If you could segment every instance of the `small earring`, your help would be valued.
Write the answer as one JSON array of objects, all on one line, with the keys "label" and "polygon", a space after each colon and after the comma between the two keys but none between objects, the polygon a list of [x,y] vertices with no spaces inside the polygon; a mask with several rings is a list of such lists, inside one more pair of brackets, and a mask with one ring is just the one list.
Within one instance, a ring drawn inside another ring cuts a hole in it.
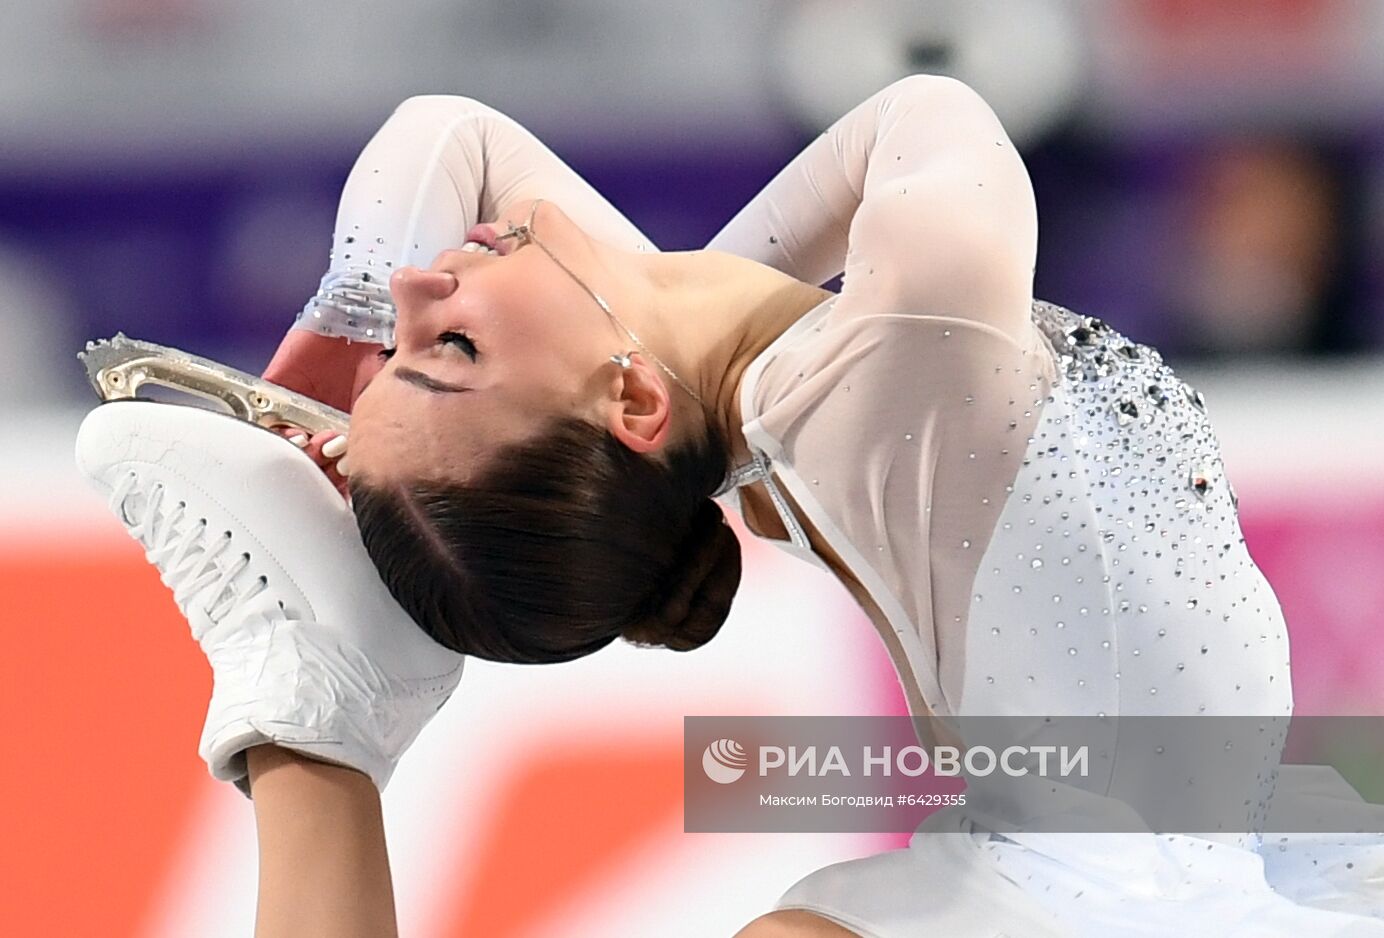
[{"label": "small earring", "polygon": [[630,367],[632,363],[629,352],[619,354],[611,355],[610,360],[621,367],[626,369]]}]

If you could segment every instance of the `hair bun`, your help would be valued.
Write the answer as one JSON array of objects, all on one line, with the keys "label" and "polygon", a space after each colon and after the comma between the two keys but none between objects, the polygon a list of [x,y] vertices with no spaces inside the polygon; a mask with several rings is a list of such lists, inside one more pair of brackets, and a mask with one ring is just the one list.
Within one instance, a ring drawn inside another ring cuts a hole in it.
[{"label": "hair bun", "polygon": [[646,618],[622,631],[622,637],[636,644],[665,647],[685,652],[699,647],[714,637],[727,618],[741,578],[741,553],[739,541],[726,519],[721,506],[711,498],[705,498],[697,509],[679,557],[669,575],[665,591],[654,598],[654,610]]}]

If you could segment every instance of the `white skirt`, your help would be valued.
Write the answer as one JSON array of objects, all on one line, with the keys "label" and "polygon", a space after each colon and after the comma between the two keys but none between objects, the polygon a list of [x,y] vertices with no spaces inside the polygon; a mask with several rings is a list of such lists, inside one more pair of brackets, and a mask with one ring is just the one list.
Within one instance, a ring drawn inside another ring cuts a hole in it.
[{"label": "white skirt", "polygon": [[[801,879],[782,896],[776,908],[814,911],[868,938],[1106,938],[1110,936],[1214,936],[1220,938],[1384,938],[1384,833],[1268,835],[1258,850],[1192,836],[1143,833],[995,834],[979,828],[960,806],[935,813],[915,833],[906,848],[827,866]],[[1384,831],[1384,807],[1367,803],[1332,769],[1313,766],[1283,766],[1266,824],[1270,830],[1280,818],[1312,816],[1331,828]]]}]

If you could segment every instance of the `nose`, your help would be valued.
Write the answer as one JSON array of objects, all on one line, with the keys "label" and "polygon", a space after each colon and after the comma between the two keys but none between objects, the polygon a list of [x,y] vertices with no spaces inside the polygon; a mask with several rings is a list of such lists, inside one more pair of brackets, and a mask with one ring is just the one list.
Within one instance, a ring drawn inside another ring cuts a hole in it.
[{"label": "nose", "polygon": [[403,305],[441,300],[451,295],[457,289],[458,283],[456,276],[448,271],[423,270],[413,266],[398,268],[390,278],[390,289],[398,305]]},{"label": "nose", "polygon": [[458,290],[458,278],[446,270],[424,269],[412,266],[395,269],[390,279],[390,288],[396,307],[395,340],[397,349],[404,351],[427,343],[429,323],[433,318],[429,313]]}]

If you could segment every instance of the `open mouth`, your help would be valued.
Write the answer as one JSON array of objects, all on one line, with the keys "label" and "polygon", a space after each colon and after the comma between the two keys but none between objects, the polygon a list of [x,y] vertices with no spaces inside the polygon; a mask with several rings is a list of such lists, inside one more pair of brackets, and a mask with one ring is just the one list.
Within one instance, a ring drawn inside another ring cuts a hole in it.
[{"label": "open mouth", "polygon": [[501,256],[506,255],[511,245],[497,237],[493,227],[485,224],[478,224],[468,231],[465,242],[461,247],[461,251],[484,253]]}]

